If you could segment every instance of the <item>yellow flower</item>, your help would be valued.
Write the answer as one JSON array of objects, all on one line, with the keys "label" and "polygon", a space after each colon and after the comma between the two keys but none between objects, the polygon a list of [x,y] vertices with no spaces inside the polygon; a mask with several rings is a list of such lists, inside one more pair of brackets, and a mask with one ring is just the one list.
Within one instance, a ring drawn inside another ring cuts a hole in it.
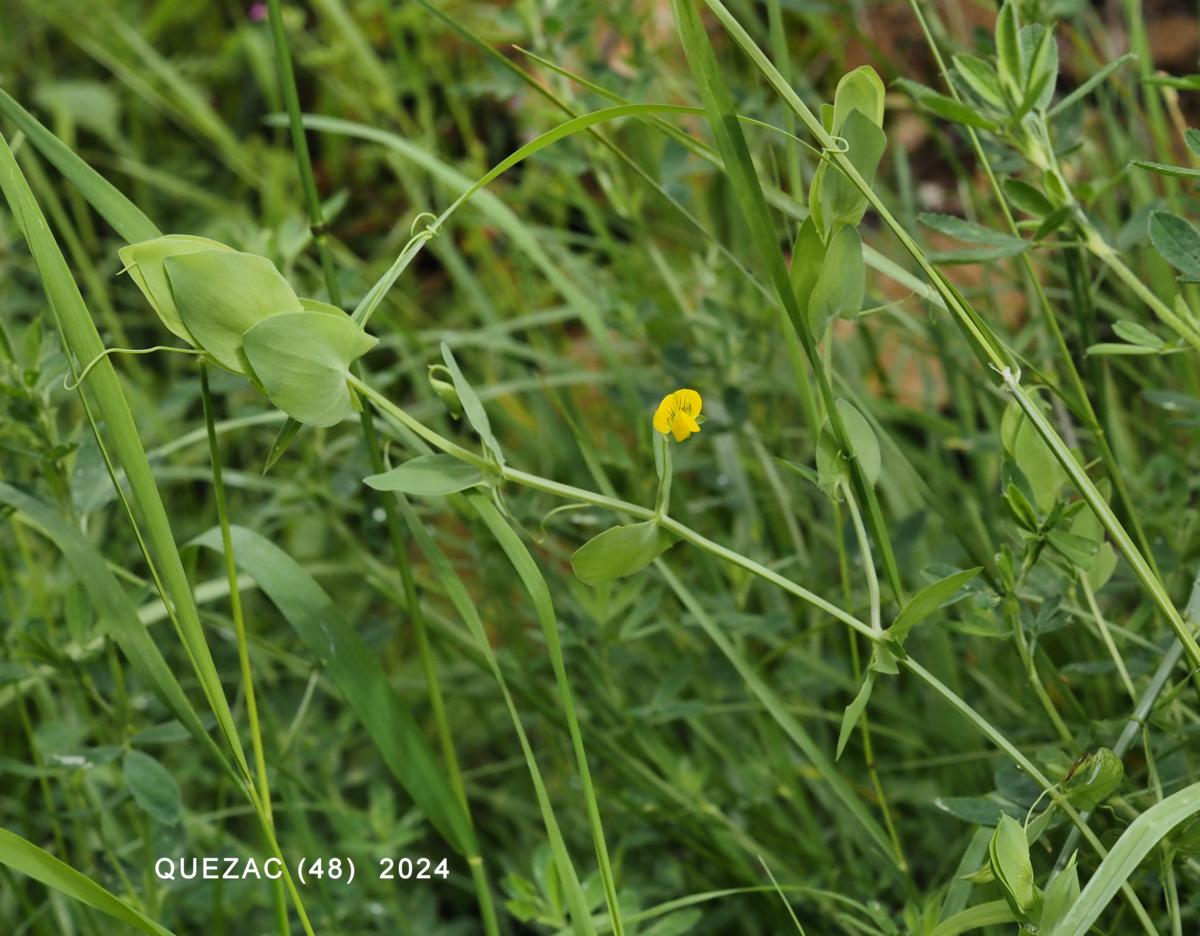
[{"label": "yellow flower", "polygon": [[701,431],[697,418],[701,414],[702,401],[700,395],[693,389],[681,389],[665,396],[659,405],[653,419],[654,429],[661,433],[672,433],[677,443],[686,440],[690,435]]}]

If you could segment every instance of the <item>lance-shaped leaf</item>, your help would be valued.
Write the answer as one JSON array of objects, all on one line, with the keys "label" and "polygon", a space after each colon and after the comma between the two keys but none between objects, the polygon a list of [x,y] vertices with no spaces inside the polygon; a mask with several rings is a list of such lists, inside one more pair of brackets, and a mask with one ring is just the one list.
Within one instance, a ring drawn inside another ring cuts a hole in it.
[{"label": "lance-shaped leaf", "polygon": [[335,425],[352,412],[352,401],[347,382],[350,364],[376,344],[377,339],[367,334],[347,316],[313,311],[297,311],[273,315],[250,327],[243,339],[244,354],[271,401],[298,422],[319,427]]},{"label": "lance-shaped leaf", "polygon": [[571,560],[575,574],[586,583],[597,584],[630,575],[644,568],[674,543],[674,538],[660,527],[653,519],[645,522],[613,527],[596,536],[575,552]]},{"label": "lance-shaped leaf", "polygon": [[302,311],[303,307],[291,287],[270,261],[258,255],[226,250],[207,250],[166,258],[165,267],[180,318],[198,347],[220,365],[234,372],[250,376],[242,350],[242,338],[254,325],[276,314]]},{"label": "lance-shaped leaf", "polygon": [[373,489],[383,491],[395,491],[405,494],[420,496],[444,496],[473,487],[483,482],[485,474],[478,468],[445,454],[417,456],[386,472],[367,477],[364,482]]},{"label": "lance-shaped leaf", "polygon": [[124,267],[159,316],[163,323],[172,333],[194,345],[196,341],[185,326],[177,309],[165,268],[167,258],[208,251],[234,252],[233,248],[211,239],[194,235],[172,234],[125,246],[118,252]]}]

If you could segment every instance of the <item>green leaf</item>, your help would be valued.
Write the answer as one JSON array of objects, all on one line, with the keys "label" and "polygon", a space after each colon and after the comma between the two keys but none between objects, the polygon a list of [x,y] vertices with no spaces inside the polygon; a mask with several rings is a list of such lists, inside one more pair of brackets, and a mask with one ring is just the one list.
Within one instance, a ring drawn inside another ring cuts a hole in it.
[{"label": "green leaf", "polygon": [[352,397],[347,382],[350,365],[378,342],[344,314],[330,315],[324,312],[298,311],[272,315],[249,328],[241,340],[244,356],[273,403],[298,422],[318,427],[336,425],[352,412]]},{"label": "green leaf", "polygon": [[1079,898],[1080,886],[1076,864],[1076,855],[1072,854],[1067,866],[1056,875],[1046,890],[1039,926],[1039,931],[1049,933],[1060,923],[1070,908]]},{"label": "green leaf", "polygon": [[198,344],[180,318],[165,268],[166,258],[205,251],[219,251],[234,252],[233,248],[205,237],[182,234],[172,234],[121,247],[118,252],[124,267],[169,331],[193,345]]},{"label": "green leaf", "polygon": [[467,421],[479,436],[485,448],[492,456],[498,465],[504,465],[503,453],[498,442],[493,434],[485,408],[471,385],[464,376],[449,346],[443,341],[441,348],[446,367],[450,373],[457,396]]},{"label": "green leaf", "polygon": [[1099,543],[1095,540],[1059,530],[1051,530],[1047,535],[1048,544],[1066,558],[1075,566],[1083,570],[1090,568],[1099,549]]},{"label": "green leaf", "polygon": [[793,247],[790,269],[790,279],[801,311],[807,314],[812,292],[820,275],[825,255],[825,246],[811,214],[802,224]]},{"label": "green leaf", "polygon": [[1200,281],[1200,232],[1190,223],[1184,219],[1165,211],[1155,211],[1150,214],[1149,232],[1152,243],[1158,252],[1173,266],[1182,272],[1184,281]]},{"label": "green leaf", "polygon": [[975,567],[953,573],[925,587],[908,601],[886,632],[887,636],[903,644],[913,627],[953,599],[963,587],[979,573],[982,567]]},{"label": "green leaf", "polygon": [[130,792],[140,808],[162,825],[174,825],[179,821],[181,810],[180,792],[172,775],[153,757],[137,750],[128,750],[123,761],[123,773]]},{"label": "green leaf", "polygon": [[166,259],[165,268],[179,316],[198,347],[224,368],[246,376],[251,375],[242,350],[243,336],[256,324],[273,315],[302,311],[302,307],[292,288],[269,260],[258,255],[228,250],[207,250],[194,253],[177,254]]},{"label": "green leaf", "polygon": [[1172,165],[1142,160],[1133,160],[1132,165],[1161,175],[1171,177],[1200,179],[1200,169]]},{"label": "green leaf", "polygon": [[1109,748],[1101,747],[1093,754],[1089,754],[1075,770],[1071,778],[1065,785],[1065,791],[1070,802],[1080,811],[1090,811],[1110,796],[1124,779],[1124,768],[1122,760]]},{"label": "green leaf", "polygon": [[1037,893],[1025,830],[1020,823],[1005,813],[999,820],[989,844],[989,855],[993,873],[1003,896],[1016,916],[1023,919],[1033,910],[1037,901]]},{"label": "green leaf", "polygon": [[[838,399],[836,404],[851,445],[858,458],[865,480],[873,486],[877,483],[881,472],[881,455],[877,439],[871,425],[852,403],[844,399]],[[850,477],[847,455],[840,450],[827,419],[819,436],[816,456],[818,483],[827,494],[833,496],[839,482],[848,484]]]},{"label": "green leaf", "polygon": [[950,121],[979,129],[994,131],[999,128],[999,124],[968,104],[938,93],[924,86],[906,79],[898,79],[895,83],[907,89],[917,104],[935,115]]},{"label": "green leaf", "polygon": [[1135,322],[1120,320],[1113,324],[1114,331],[1125,341],[1135,345],[1139,345],[1155,349],[1159,349],[1165,346],[1166,342],[1143,325]]},{"label": "green leaf", "polygon": [[861,240],[855,226],[843,225],[830,238],[820,272],[810,297],[808,319],[813,334],[820,336],[833,317],[852,317],[861,311],[865,295],[865,272]]},{"label": "green leaf", "polygon": [[1004,191],[1010,202],[1021,211],[1036,218],[1045,218],[1054,210],[1054,206],[1050,201],[1040,190],[1029,184],[1017,179],[1006,179],[1003,185]]},{"label": "green leaf", "polygon": [[5,829],[0,828],[0,863],[107,915],[150,936],[172,936],[171,932],[121,900],[93,880],[27,840]]},{"label": "green leaf", "polygon": [[1072,107],[1086,96],[1113,73],[1127,63],[1138,60],[1135,53],[1130,52],[1109,63],[1092,75],[1052,108],[1048,112],[1047,116],[1052,119]]},{"label": "green leaf", "polygon": [[1193,155],[1200,157],[1200,130],[1190,128],[1185,131],[1184,136],[1185,143]]},{"label": "green leaf", "polygon": [[872,671],[868,670],[857,694],[850,704],[845,709],[841,723],[836,749],[835,760],[840,759],[846,744],[868,703],[873,688],[874,676]]},{"label": "green leaf", "polygon": [[1026,68],[1022,108],[1044,110],[1050,103],[1056,86],[1059,67],[1058,51],[1052,30],[1040,24],[1033,24],[1022,28],[1020,35],[1023,57]]},{"label": "green leaf", "polygon": [[845,74],[839,81],[835,89],[832,134],[836,136],[840,135],[852,112],[856,110],[862,113],[875,127],[881,127],[883,123],[886,91],[884,84],[874,69],[868,65],[862,65]]},{"label": "green leaf", "polygon": [[1005,110],[1007,106],[1003,96],[996,70],[989,62],[969,54],[954,55],[953,60],[956,70],[970,90],[984,103],[998,110]]},{"label": "green leaf", "polygon": [[[857,225],[861,221],[867,206],[867,198],[849,178],[836,167],[824,162],[821,167],[826,172],[820,191],[822,217],[825,227],[836,230],[839,224]],[[846,156],[869,186],[873,181],[887,142],[885,132],[861,111],[855,110],[850,113],[843,126],[840,134],[847,144]]]},{"label": "green leaf", "polygon": [[152,221],[131,201],[87,164],[73,151],[8,94],[0,89],[0,113],[11,120],[50,163],[54,165],[71,184],[115,231],[127,242],[134,243],[158,237],[161,233]]},{"label": "green leaf", "polygon": [[1054,505],[1067,479],[1065,472],[1052,452],[1015,401],[1007,407],[1001,421],[1001,437],[1004,448],[1030,485],[1038,509],[1047,514]]},{"label": "green leaf", "polygon": [[1193,784],[1152,806],[1136,818],[1124,831],[1099,866],[1059,924],[1044,936],[1085,936],[1114,896],[1158,843],[1178,825],[1200,811],[1200,784]]},{"label": "green leaf", "polygon": [[[430,822],[456,851],[468,856],[478,853],[468,816],[447,781],[420,727],[392,686],[375,650],[367,645],[324,589],[294,560],[273,543],[249,529],[233,525],[231,532],[237,564],[250,574],[297,634],[307,651],[337,689],[373,741],[384,763]],[[221,530],[213,527],[192,542],[222,554]]]},{"label": "green leaf", "polygon": [[575,574],[587,584],[597,584],[627,576],[643,569],[675,542],[674,538],[660,527],[654,519],[639,523],[612,527],[588,541],[573,554],[571,561]]},{"label": "green leaf", "polygon": [[1016,100],[1022,96],[1025,72],[1020,37],[1020,27],[1016,5],[1012,0],[1006,0],[998,14],[995,30],[995,41],[998,63],[998,73],[1001,80],[1008,88]]},{"label": "green leaf", "polygon": [[1027,246],[1026,242],[1021,238],[983,226],[957,216],[933,213],[922,213],[917,217],[921,223],[941,233],[967,243],[996,247],[1015,247],[1018,252]]},{"label": "green leaf", "polygon": [[444,496],[476,486],[484,481],[484,473],[478,468],[445,454],[417,456],[386,472],[367,477],[364,482],[373,489],[383,491],[394,491],[417,496]]}]

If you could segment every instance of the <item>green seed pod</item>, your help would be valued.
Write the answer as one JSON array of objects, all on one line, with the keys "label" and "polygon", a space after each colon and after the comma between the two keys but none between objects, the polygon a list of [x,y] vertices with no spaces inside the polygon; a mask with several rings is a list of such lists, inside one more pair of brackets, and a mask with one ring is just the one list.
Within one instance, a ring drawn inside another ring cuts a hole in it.
[{"label": "green seed pod", "polygon": [[992,871],[1005,899],[1017,917],[1024,920],[1032,915],[1040,902],[1040,895],[1034,883],[1033,872],[1025,830],[1019,822],[1006,814],[1002,815],[988,846]]},{"label": "green seed pod", "polygon": [[1065,784],[1065,791],[1070,802],[1078,809],[1084,811],[1091,810],[1108,797],[1122,782],[1124,775],[1123,763],[1112,750],[1102,747],[1093,754],[1087,755],[1082,762],[1078,765]]}]

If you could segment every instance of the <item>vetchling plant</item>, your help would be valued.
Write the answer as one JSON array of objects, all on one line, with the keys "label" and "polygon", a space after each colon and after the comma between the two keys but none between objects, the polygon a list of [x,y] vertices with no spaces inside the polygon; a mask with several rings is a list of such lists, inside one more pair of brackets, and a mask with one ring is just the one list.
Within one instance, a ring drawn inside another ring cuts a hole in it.
[{"label": "vetchling plant", "polygon": [[[375,844],[446,848],[456,856],[455,890],[413,895],[392,924],[437,932],[441,901],[473,932],[655,933],[804,931],[945,936],[986,928],[1083,936],[1105,915],[1106,932],[1185,932],[1200,793],[1186,762],[1200,662],[1200,587],[1182,604],[1196,554],[1184,521],[1148,523],[1141,499],[1190,487],[1140,465],[1125,409],[1129,359],[1191,369],[1200,333],[1187,284],[1200,280],[1200,237],[1177,190],[1120,232],[1102,210],[1117,182],[1087,174],[1080,110],[1132,57],[1105,66],[1060,98],[1057,33],[1039,3],[1003,4],[988,47],[942,57],[946,32],[921,0],[910,5],[947,82],[944,92],[903,79],[895,85],[937,121],[957,124],[979,163],[996,226],[946,213],[918,214],[923,227],[966,248],[929,252],[884,173],[887,86],[870,65],[847,70],[818,109],[789,66],[785,4],[768,2],[760,24],[746,5],[673,0],[676,27],[700,106],[632,102],[531,52],[529,57],[611,105],[586,112],[434,5],[413,5],[562,113],[556,125],[469,179],[430,154],[408,112],[347,7],[319,5],[356,57],[348,83],[394,132],[301,112],[281,3],[271,0],[266,16],[326,301],[297,295],[303,273],[204,236],[168,234],[6,94],[0,109],[21,131],[0,145],[0,187],[36,265],[62,355],[46,366],[38,330],[16,352],[2,329],[5,378],[25,367],[14,399],[48,473],[49,501],[0,480],[29,592],[0,580],[15,619],[56,607],[26,536],[33,530],[62,555],[76,584],[64,600],[75,632],[91,607],[110,674],[98,676],[84,641],[39,649],[51,672],[81,673],[70,702],[122,726],[56,802],[57,766],[37,759],[71,724],[34,725],[28,712],[54,703],[45,672],[20,669],[2,699],[16,706],[49,830],[18,815],[0,835],[3,865],[138,930],[160,935],[207,918],[170,888],[130,878],[131,852],[217,839],[231,813],[253,825],[232,847],[279,859],[335,829],[361,859]],[[165,476],[132,414],[144,399],[136,371],[119,378],[108,346],[42,210],[63,230],[73,266],[89,256],[25,148],[37,150],[121,238],[120,261],[164,328],[200,359],[199,381],[174,371],[175,393],[199,392],[209,464],[199,477],[217,522],[167,512]],[[457,192],[345,306],[305,132],[385,148],[406,185],[412,159]],[[486,187],[526,159],[555,159],[566,140],[598,151],[596,193],[566,174],[593,241],[622,259],[615,281],[652,269],[678,307],[664,328],[653,309],[600,300],[581,287],[576,239],[547,245]],[[468,202],[520,248],[567,305],[541,308],[523,294],[495,314],[510,270],[484,288],[463,253],[494,229],[450,229]],[[288,876],[262,889],[279,933],[376,925],[398,898],[335,899]],[[478,308],[487,327],[410,329],[411,304],[384,302],[427,248]],[[549,380],[518,390],[495,377],[516,362],[567,359],[544,332],[566,320],[596,365],[578,369],[606,403],[582,417]],[[867,335],[885,313],[937,360],[948,402],[912,408]],[[67,374],[85,439],[118,519],[79,506],[71,446],[57,445],[41,368]],[[677,174],[659,179],[619,143],[622,119],[722,180],[722,211],[695,211]],[[256,511],[262,481],[222,470],[231,434],[258,421],[282,426],[267,462],[280,495]],[[1007,263],[1021,278],[1034,325],[1008,318],[950,267]],[[111,822],[83,831],[117,764],[140,820],[156,823],[113,850]],[[143,747],[179,734],[203,753],[221,788],[178,783]],[[274,408],[217,419],[209,371],[245,378]],[[194,92],[176,114],[208,132],[233,173],[248,176],[244,152]],[[659,209],[707,246],[684,280],[659,250]],[[663,345],[658,366],[639,373],[622,341],[637,328],[692,334],[710,339]],[[731,90],[743,56],[783,109],[749,117]],[[132,535],[128,569],[98,551],[88,534],[101,522]],[[694,299],[713,282],[753,311],[725,320]],[[125,27],[116,30],[170,89],[188,85]],[[1139,159],[1124,169],[1187,183],[1194,168]],[[1132,251],[1145,239],[1175,271],[1145,279]],[[424,28],[389,9],[379,21],[402,48]],[[487,153],[456,98],[449,106],[472,159]],[[229,656],[213,631],[212,593],[229,603]],[[868,267],[904,288],[907,298],[878,305]],[[288,555],[316,526],[331,532],[320,557]],[[224,579],[194,585],[198,554],[222,558]],[[149,624],[167,620],[180,641],[170,666]],[[277,642],[250,627],[260,610],[288,628]],[[175,720],[135,735],[139,705]],[[410,69],[418,112],[440,102]],[[302,503],[306,527],[288,531],[287,499]],[[881,231],[915,272],[874,249]],[[394,359],[365,330],[398,332]],[[1165,725],[1183,742],[1167,752],[1150,741]],[[926,317],[895,313],[911,299],[927,304]],[[319,747],[301,769],[293,758],[306,741]],[[620,224],[599,223],[601,196]],[[420,673],[398,677],[410,649]],[[643,226],[641,195],[658,199]],[[615,457],[604,430],[623,434]]]}]

